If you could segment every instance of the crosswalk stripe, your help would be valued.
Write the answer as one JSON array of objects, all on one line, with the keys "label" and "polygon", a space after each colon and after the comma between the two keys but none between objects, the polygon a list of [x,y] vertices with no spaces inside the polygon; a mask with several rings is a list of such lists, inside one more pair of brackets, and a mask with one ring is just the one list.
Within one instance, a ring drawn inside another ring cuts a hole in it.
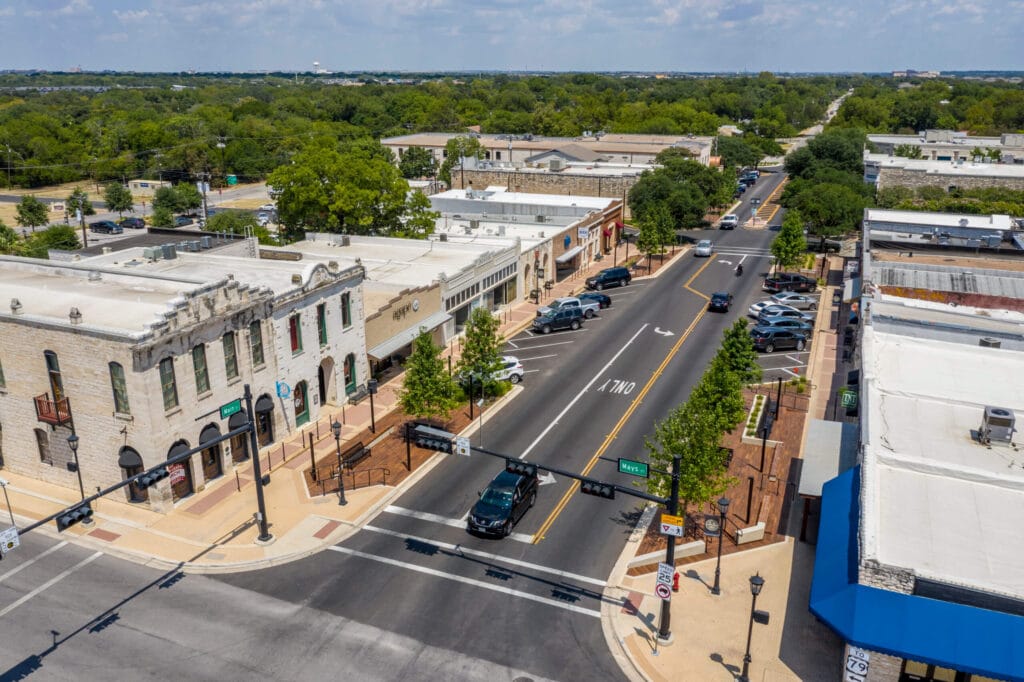
[{"label": "crosswalk stripe", "polygon": [[68,576],[72,573],[103,555],[102,552],[97,551],[92,555],[81,561],[77,564],[62,572],[56,576],[20,598],[10,605],[0,611],[0,619],[21,605]]},{"label": "crosswalk stripe", "polygon": [[[458,528],[465,529],[466,525],[465,520],[454,519],[430,513],[405,508],[393,505],[384,508],[385,512],[406,516]],[[528,544],[532,544],[532,536],[515,532],[506,537],[507,538]]]},{"label": "crosswalk stripe", "polygon": [[28,567],[50,554],[60,549],[68,544],[66,540],[61,542],[49,548],[35,557],[16,567],[4,574],[0,576],[0,583],[11,577],[20,571]]}]

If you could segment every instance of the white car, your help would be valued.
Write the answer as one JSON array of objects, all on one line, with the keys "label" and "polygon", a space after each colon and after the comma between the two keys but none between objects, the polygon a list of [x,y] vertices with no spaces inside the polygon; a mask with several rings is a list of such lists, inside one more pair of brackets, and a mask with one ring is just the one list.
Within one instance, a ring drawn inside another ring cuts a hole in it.
[{"label": "white car", "polygon": [[266,213],[261,213],[257,215],[257,224],[262,227],[266,227],[271,221],[271,216]]},{"label": "white car", "polygon": [[268,203],[263,205],[259,207],[259,211],[269,212],[273,212],[277,210],[276,204],[272,203]]},{"label": "white car", "polygon": [[721,219],[719,223],[719,229],[735,229],[739,224],[739,217],[735,214],[726,214]]},{"label": "white car", "polygon": [[787,291],[774,294],[770,299],[775,303],[787,305],[800,310],[816,310],[819,299],[817,295],[811,295]]},{"label": "white car", "polygon": [[754,318],[758,318],[762,311],[770,306],[774,308],[783,309],[797,310],[796,308],[783,304],[778,303],[775,301],[770,299],[766,299],[753,304],[748,308],[748,315]]},{"label": "white car", "polygon": [[493,374],[495,380],[507,380],[513,384],[517,384],[522,381],[524,373],[524,368],[520,361],[514,356],[502,356],[502,368]]},{"label": "white car", "polygon": [[709,257],[712,255],[714,248],[713,243],[709,240],[699,240],[695,248],[694,255],[697,257]]}]

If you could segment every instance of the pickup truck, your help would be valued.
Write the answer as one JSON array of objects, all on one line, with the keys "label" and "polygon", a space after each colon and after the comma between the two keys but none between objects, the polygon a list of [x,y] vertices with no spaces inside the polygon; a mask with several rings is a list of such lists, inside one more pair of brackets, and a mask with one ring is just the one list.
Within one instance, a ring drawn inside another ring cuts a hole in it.
[{"label": "pickup truck", "polygon": [[583,322],[583,316],[579,308],[570,307],[563,310],[553,311],[550,315],[535,317],[532,324],[534,330],[544,334],[563,329],[578,330]]},{"label": "pickup truck", "polygon": [[599,312],[600,308],[599,302],[595,301],[585,300],[575,297],[563,297],[556,299],[546,306],[542,307],[537,310],[537,317],[547,317],[551,316],[555,313],[563,310],[576,309],[580,310],[582,316],[589,319]]}]

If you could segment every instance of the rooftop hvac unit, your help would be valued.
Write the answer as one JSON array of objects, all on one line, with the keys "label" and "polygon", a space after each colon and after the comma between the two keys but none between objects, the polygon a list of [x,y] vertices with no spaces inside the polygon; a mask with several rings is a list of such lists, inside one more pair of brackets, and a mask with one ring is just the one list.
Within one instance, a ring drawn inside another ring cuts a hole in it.
[{"label": "rooftop hvac unit", "polygon": [[535,221],[539,223],[542,223],[546,221],[546,216],[542,215],[536,215],[535,217]]},{"label": "rooftop hvac unit", "polygon": [[1006,408],[986,406],[984,410],[983,420],[979,429],[979,439],[982,444],[988,445],[993,442],[1002,443],[1011,443],[1014,430],[1015,418],[1013,412]]},{"label": "rooftop hvac unit", "polygon": [[504,225],[499,225],[498,228],[498,235],[501,236],[505,236],[506,234],[506,226]]},{"label": "rooftop hvac unit", "polygon": [[175,259],[177,255],[177,250],[175,244],[164,244],[162,246],[163,256],[164,260]]},{"label": "rooftop hvac unit", "polygon": [[211,237],[207,236],[200,237],[200,247],[203,249],[208,249],[212,248],[212,241]]},{"label": "rooftop hvac unit", "polygon": [[342,235],[341,240],[341,246],[343,247],[347,247],[351,245],[350,235]]},{"label": "rooftop hvac unit", "polygon": [[559,158],[554,158],[549,161],[549,169],[552,171],[562,171],[565,167],[565,163],[563,159]]},{"label": "rooftop hvac unit", "polygon": [[448,234],[446,233],[440,233],[439,236],[439,241],[443,242],[447,242],[448,240]]},{"label": "rooftop hvac unit", "polygon": [[158,259],[160,254],[162,254],[162,249],[159,247],[147,247],[143,249],[144,258],[148,260],[154,260]]},{"label": "rooftop hvac unit", "polygon": [[200,242],[197,240],[189,240],[189,250],[192,252],[196,252],[200,251]]},{"label": "rooftop hvac unit", "polygon": [[469,221],[469,229],[479,229],[480,225],[480,221],[476,219],[474,219]]},{"label": "rooftop hvac unit", "polygon": [[998,339],[990,337],[981,337],[979,340],[979,346],[984,347],[997,348],[1001,348],[1001,341]]},{"label": "rooftop hvac unit", "polygon": [[467,235],[472,235],[473,231],[471,226],[465,226],[464,229],[464,233]]}]

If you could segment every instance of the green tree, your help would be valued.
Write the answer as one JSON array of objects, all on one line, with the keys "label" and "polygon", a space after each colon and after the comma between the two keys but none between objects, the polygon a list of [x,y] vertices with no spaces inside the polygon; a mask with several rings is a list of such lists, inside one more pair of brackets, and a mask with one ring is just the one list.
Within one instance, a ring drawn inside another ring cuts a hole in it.
[{"label": "green tree", "polygon": [[133,211],[133,197],[130,191],[123,184],[114,182],[108,185],[105,190],[104,197],[108,210],[117,212],[120,216],[127,211]]},{"label": "green tree", "polygon": [[721,165],[725,167],[738,167],[755,166],[763,156],[760,150],[747,143],[744,138],[737,136],[718,136],[716,140],[717,152],[721,159]]},{"label": "green tree", "polygon": [[722,342],[718,354],[722,358],[726,365],[740,380],[742,384],[747,385],[761,381],[762,371],[758,361],[759,356],[755,349],[747,329],[748,323],[745,318],[740,318],[724,332]]},{"label": "green tree", "polygon": [[18,255],[29,257],[45,259],[49,257],[49,250],[73,251],[82,247],[73,227],[66,225],[52,225],[44,230],[34,233],[22,242]]},{"label": "green tree", "polygon": [[277,243],[265,226],[259,226],[256,216],[250,212],[225,210],[209,217],[203,229],[205,231],[255,236],[261,244],[272,245]]},{"label": "green tree", "polygon": [[178,196],[173,186],[166,185],[158,188],[153,196],[152,203],[154,214],[159,210],[163,210],[170,215],[173,223],[173,214],[178,211]]},{"label": "green tree", "polygon": [[898,207],[906,202],[911,202],[914,197],[914,193],[912,189],[900,186],[894,186],[877,189],[876,202],[880,208],[893,209]]},{"label": "green tree", "polygon": [[770,250],[776,261],[776,268],[784,270],[791,268],[798,263],[806,247],[806,242],[803,231],[803,221],[798,210],[789,210],[786,214],[779,232],[770,245]]},{"label": "green tree", "polygon": [[730,431],[744,419],[745,407],[743,393],[743,385],[739,376],[731,370],[726,359],[720,350],[712,360],[707,369],[690,395],[689,402],[697,408],[708,414],[713,415],[720,434]]},{"label": "green tree", "polygon": [[49,211],[47,206],[31,195],[24,195],[16,207],[16,215],[15,219],[17,224],[23,227],[30,227],[34,234],[35,228],[46,224],[49,220],[48,215]]},{"label": "green tree", "polygon": [[426,195],[419,191],[409,192],[407,203],[407,213],[401,222],[401,227],[390,231],[391,236],[416,239],[425,239],[436,230],[436,220],[441,216],[439,212],[431,210],[431,204]]},{"label": "green tree", "polygon": [[673,223],[667,207],[663,204],[659,204],[648,209],[644,215],[638,220],[639,232],[637,239],[637,248],[650,258],[652,254],[663,254],[665,244],[674,237]]},{"label": "green tree", "polygon": [[65,202],[67,212],[71,215],[77,216],[84,239],[86,234],[85,229],[85,216],[94,215],[95,211],[87,193],[80,187],[75,189],[67,198]]},{"label": "green tree", "polygon": [[152,224],[156,227],[162,227],[166,228],[170,227],[174,227],[174,215],[171,209],[164,205],[154,207],[151,217]]},{"label": "green tree", "polygon": [[403,385],[399,398],[400,405],[406,414],[419,418],[430,418],[447,417],[458,404],[457,394],[458,388],[448,371],[440,356],[441,348],[434,344],[430,332],[423,329],[414,340],[412,346],[412,352],[406,361]]},{"label": "green tree", "polygon": [[817,236],[839,235],[856,229],[862,217],[867,202],[853,190],[841,185],[826,183],[809,188],[798,195],[793,203],[809,226],[809,232]]},{"label": "green tree", "polygon": [[[458,364],[458,372],[460,376],[471,378],[475,386],[482,381],[486,392],[492,394],[496,393],[497,383],[492,376],[502,368],[501,351],[503,340],[498,333],[499,320],[482,306],[474,309],[466,322],[461,354]],[[473,389],[469,392],[471,401]]]},{"label": "green tree", "polygon": [[18,251],[21,239],[15,231],[0,220],[0,254],[11,255],[18,255]]},{"label": "green tree", "polygon": [[[679,484],[679,493],[682,511],[691,503],[700,505],[718,497],[728,488],[729,480],[727,473],[725,452],[719,445],[722,433],[717,422],[716,416],[688,402],[678,406],[661,421],[656,423],[654,437],[645,439],[645,444],[652,467],[671,472],[674,456],[680,456],[681,460]],[[647,490],[650,494],[666,497],[670,495],[671,477],[652,471],[647,483]]]},{"label": "green tree", "polygon": [[399,170],[404,178],[409,179],[432,177],[437,171],[437,163],[432,151],[426,149],[421,147],[410,147],[404,153],[399,164]]},{"label": "green tree", "polygon": [[457,165],[461,164],[463,158],[474,157],[478,159],[483,158],[484,150],[478,138],[474,137],[455,137],[446,142],[444,159],[438,172],[438,177],[448,185],[452,186],[451,170]]},{"label": "green tree", "polygon": [[911,159],[920,159],[922,155],[921,148],[916,145],[903,144],[895,146],[893,152],[895,156]]},{"label": "green tree", "polygon": [[187,182],[183,182],[174,186],[176,201],[177,211],[181,213],[191,213],[202,207],[203,203],[203,198],[202,194],[194,184]]}]

